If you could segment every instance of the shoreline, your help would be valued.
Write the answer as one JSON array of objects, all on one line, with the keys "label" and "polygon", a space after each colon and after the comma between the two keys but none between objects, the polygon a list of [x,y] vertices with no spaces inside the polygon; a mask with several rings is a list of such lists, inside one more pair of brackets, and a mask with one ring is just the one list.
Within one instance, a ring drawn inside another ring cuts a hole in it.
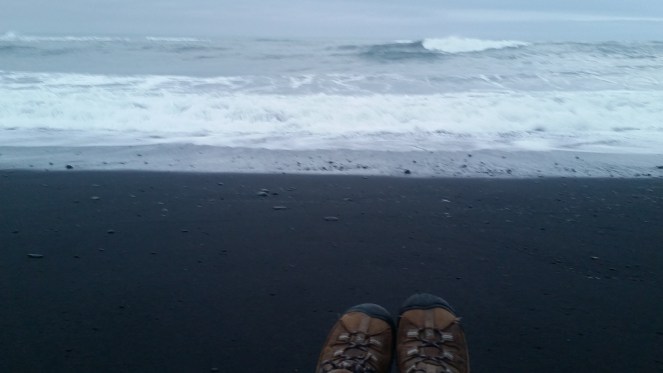
[{"label": "shoreline", "polygon": [[65,170],[70,167],[76,170],[91,171],[107,170],[114,171],[149,171],[264,174],[341,175],[392,176],[426,178],[554,178],[558,177],[581,178],[663,178],[663,154],[628,154],[573,151],[509,151],[503,150],[441,151],[374,151],[345,149],[300,151],[221,147],[185,144],[160,144],[135,146],[28,147],[0,146],[0,169],[51,171]]},{"label": "shoreline", "polygon": [[658,371],[663,365],[657,349],[663,342],[662,318],[663,243],[663,183],[657,178],[627,179],[561,178],[506,179],[494,178],[430,178],[120,171],[72,171],[59,172],[0,170],[0,299],[7,300],[0,309],[0,371],[86,372],[91,371],[244,371],[249,363],[252,370],[307,371],[313,369],[324,338],[340,312],[357,303],[376,302],[395,314],[404,298],[417,291],[431,292],[447,299],[463,318],[470,346],[471,364],[478,371]]}]

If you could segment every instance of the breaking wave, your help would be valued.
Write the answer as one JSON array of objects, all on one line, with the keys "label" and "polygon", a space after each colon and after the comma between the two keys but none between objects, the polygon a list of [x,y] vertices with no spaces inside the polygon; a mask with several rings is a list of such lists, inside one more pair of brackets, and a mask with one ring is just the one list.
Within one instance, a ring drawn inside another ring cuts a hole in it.
[{"label": "breaking wave", "polygon": [[450,54],[460,53],[479,52],[493,49],[516,48],[530,45],[529,43],[520,41],[510,40],[485,40],[468,38],[454,37],[446,37],[448,38],[434,39],[435,38],[425,39],[420,43],[426,50],[437,52],[452,53]]},{"label": "breaking wave", "polygon": [[203,39],[188,37],[164,37],[152,36],[148,36],[144,39],[148,41],[159,42],[171,42],[175,43],[186,42],[208,42],[211,40],[207,39]]},{"label": "breaking wave", "polygon": [[415,145],[430,149],[446,149],[460,142],[471,148],[496,148],[540,150],[563,149],[583,143],[580,149],[619,153],[623,152],[658,153],[663,147],[663,91],[588,91],[566,92],[547,91],[523,93],[504,91],[414,95],[375,94],[362,96],[322,94],[286,95],[245,92],[232,94],[216,90],[181,90],[171,78],[155,76],[113,78],[106,76],[58,74],[26,74],[21,78],[0,86],[0,145],[78,145],[77,133],[86,133],[98,137],[86,144],[144,144],[170,142],[283,149],[316,149],[333,148],[382,149],[388,143],[391,150],[409,150]]},{"label": "breaking wave", "polygon": [[174,37],[148,36],[141,38],[113,37],[109,36],[52,36],[26,35],[18,33],[14,31],[8,31],[0,36],[0,42],[126,42],[137,41],[160,42],[178,43],[197,42],[209,42],[209,39],[203,39],[188,37]]},{"label": "breaking wave", "polygon": [[0,41],[11,42],[102,42],[125,41],[129,40],[128,38],[97,36],[42,36],[24,35],[13,31],[10,31],[0,36]]},{"label": "breaking wave", "polygon": [[[365,57],[373,57],[386,60],[392,59],[394,60],[418,58],[434,58],[446,55],[481,52],[490,50],[494,50],[525,47],[530,45],[530,43],[512,40],[487,40],[457,37],[452,36],[444,38],[429,38],[415,41],[407,40],[398,40],[391,43],[372,45],[365,48],[362,53]],[[349,50],[349,45],[344,47]]]}]

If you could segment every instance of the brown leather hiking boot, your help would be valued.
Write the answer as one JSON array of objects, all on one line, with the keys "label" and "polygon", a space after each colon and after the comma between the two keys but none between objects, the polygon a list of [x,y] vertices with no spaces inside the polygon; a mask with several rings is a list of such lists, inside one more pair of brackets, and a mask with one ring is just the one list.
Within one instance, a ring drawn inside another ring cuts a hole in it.
[{"label": "brown leather hiking boot", "polygon": [[391,364],[394,328],[391,316],[383,307],[375,304],[362,304],[350,308],[337,322],[332,328],[324,345],[317,364],[316,373],[387,373]]},{"label": "brown leather hiking boot", "polygon": [[441,298],[428,294],[415,294],[406,300],[401,310],[398,325],[396,345],[397,365],[401,373],[463,373],[470,372],[468,350],[466,340],[458,318],[449,304]]}]

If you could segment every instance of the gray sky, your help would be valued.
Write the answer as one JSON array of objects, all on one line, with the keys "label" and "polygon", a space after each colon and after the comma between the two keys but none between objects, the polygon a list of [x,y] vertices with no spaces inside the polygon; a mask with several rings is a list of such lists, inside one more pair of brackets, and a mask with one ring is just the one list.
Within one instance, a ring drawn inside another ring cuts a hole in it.
[{"label": "gray sky", "polygon": [[0,34],[9,31],[31,35],[152,35],[156,36],[259,37],[420,38],[454,35],[469,37],[530,40],[663,40],[663,0],[374,0],[60,0],[2,0],[0,7]]}]

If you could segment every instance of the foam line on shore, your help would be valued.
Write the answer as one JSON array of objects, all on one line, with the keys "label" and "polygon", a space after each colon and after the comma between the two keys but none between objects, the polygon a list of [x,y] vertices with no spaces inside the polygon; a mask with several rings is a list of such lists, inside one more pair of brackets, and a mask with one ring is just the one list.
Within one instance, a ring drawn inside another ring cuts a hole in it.
[{"label": "foam line on shore", "polygon": [[564,151],[540,152],[527,151],[513,152],[485,150],[481,151],[460,151],[440,152],[414,151],[406,152],[343,150],[300,151],[235,148],[174,144],[160,145],[93,147],[0,147],[0,169],[64,170],[68,166],[81,170],[132,170],[210,172],[322,174],[373,175],[418,177],[490,177],[513,178],[550,177],[663,177],[663,154],[610,154]]}]

